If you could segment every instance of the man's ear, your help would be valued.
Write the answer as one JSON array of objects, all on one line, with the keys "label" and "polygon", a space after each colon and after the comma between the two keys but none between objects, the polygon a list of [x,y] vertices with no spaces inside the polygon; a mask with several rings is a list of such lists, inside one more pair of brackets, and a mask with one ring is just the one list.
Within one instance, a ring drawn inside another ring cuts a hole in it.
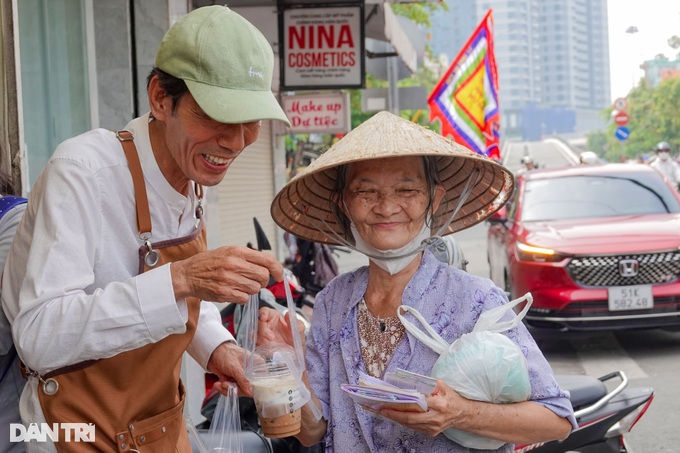
[{"label": "man's ear", "polygon": [[172,115],[172,100],[161,86],[158,80],[158,75],[152,77],[147,91],[151,113],[154,118],[160,121],[166,121],[169,116]]}]

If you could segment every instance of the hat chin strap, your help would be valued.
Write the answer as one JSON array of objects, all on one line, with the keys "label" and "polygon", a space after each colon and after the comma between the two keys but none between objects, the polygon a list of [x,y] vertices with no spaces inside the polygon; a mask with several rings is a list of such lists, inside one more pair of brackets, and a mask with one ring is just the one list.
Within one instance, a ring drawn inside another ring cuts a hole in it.
[{"label": "hat chin strap", "polygon": [[[417,254],[426,248],[435,241],[441,238],[441,234],[447,229],[464,203],[470,195],[473,189],[481,179],[482,175],[480,170],[476,168],[469,174],[456,206],[447,220],[438,230],[435,234],[423,240],[418,247],[402,254],[390,256],[385,256],[370,254],[363,250],[360,250],[341,236],[332,228],[327,223],[323,218],[320,219],[326,230],[321,229],[316,221],[307,216],[307,209],[302,210],[303,214],[312,225],[322,234],[336,240],[346,247],[363,254],[370,258],[382,260],[395,260],[400,259]],[[328,234],[329,230],[331,233],[330,237]],[[470,183],[474,180],[474,184]]]}]

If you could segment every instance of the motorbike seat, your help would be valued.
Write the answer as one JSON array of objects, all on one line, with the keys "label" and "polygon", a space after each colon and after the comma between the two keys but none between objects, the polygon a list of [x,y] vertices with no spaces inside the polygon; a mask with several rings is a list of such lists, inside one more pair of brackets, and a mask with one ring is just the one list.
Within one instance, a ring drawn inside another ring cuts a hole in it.
[{"label": "motorbike seat", "polygon": [[570,400],[574,409],[577,410],[593,403],[604,397],[607,393],[607,389],[604,383],[600,380],[591,376],[579,375],[556,375],[555,377],[557,382],[561,388],[570,392]]}]

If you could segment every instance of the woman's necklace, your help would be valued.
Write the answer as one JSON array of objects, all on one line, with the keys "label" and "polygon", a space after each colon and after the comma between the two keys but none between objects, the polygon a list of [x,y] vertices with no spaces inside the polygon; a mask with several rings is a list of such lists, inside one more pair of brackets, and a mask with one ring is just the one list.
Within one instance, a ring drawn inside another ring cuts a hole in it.
[{"label": "woman's necklace", "polygon": [[362,297],[362,302],[366,308],[366,312],[371,321],[372,324],[376,325],[381,333],[385,333],[389,324],[391,326],[400,323],[397,316],[392,316],[382,317],[374,315],[370,310],[367,305],[364,299]]},{"label": "woman's necklace", "polygon": [[389,317],[382,317],[374,316],[368,308],[364,299],[360,301],[357,319],[359,330],[362,357],[364,361],[366,371],[371,375],[375,377],[381,377],[395,349],[405,334],[405,329],[397,316]]}]

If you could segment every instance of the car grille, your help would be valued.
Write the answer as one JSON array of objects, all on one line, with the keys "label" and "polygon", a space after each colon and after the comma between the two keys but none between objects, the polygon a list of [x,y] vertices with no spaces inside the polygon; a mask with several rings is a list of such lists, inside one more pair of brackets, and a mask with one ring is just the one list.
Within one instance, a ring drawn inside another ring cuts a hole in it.
[{"label": "car grille", "polygon": [[[675,280],[680,273],[680,250],[648,254],[608,256],[594,256],[576,257],[567,265],[567,269],[571,276],[579,285],[586,286],[602,287],[665,283]],[[638,262],[637,275],[622,277],[619,267],[620,260],[633,260]]]},{"label": "car grille", "polygon": [[654,297],[654,308],[648,309],[623,312],[614,312],[610,311],[606,300],[589,300],[577,302],[573,302],[562,310],[545,310],[541,312],[537,309],[531,308],[524,319],[524,323],[535,329],[541,329],[569,331],[588,331],[666,327],[680,328],[680,296]]}]

